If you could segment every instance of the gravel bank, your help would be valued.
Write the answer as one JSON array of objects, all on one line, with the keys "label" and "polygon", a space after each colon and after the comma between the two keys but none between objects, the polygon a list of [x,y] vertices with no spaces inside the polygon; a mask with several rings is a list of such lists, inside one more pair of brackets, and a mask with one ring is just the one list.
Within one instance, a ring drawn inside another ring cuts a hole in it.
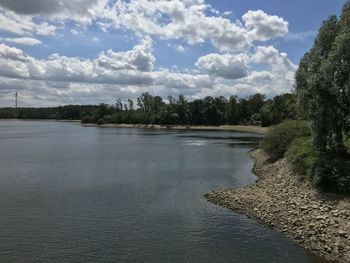
[{"label": "gravel bank", "polygon": [[256,160],[253,170],[258,179],[255,184],[242,188],[236,189],[232,189],[209,193],[205,196],[209,201],[231,209],[237,212],[242,213],[282,232],[292,238],[310,251],[332,262],[350,262],[350,198],[332,195],[322,195],[313,189],[306,183],[302,181],[291,171],[285,159],[269,164],[267,155],[261,150],[256,150],[251,153],[252,158]]}]

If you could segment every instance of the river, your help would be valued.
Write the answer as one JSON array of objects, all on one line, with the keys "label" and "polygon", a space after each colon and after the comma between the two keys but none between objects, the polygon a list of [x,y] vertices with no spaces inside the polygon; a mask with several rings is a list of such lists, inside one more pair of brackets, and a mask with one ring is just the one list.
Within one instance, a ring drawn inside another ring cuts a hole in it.
[{"label": "river", "polygon": [[208,192],[224,188],[243,186],[254,182],[256,178],[251,172],[253,162],[247,154],[259,140],[258,134],[221,131],[170,131],[164,130],[82,127],[77,123],[45,121],[0,121],[0,262],[238,262],[319,262],[316,258],[280,233],[260,225],[247,217],[207,202],[203,195]]}]

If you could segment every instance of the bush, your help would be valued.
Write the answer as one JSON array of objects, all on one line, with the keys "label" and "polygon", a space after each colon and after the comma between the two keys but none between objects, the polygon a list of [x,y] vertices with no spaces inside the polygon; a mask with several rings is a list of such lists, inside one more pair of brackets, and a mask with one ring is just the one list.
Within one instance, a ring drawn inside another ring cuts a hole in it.
[{"label": "bush", "polygon": [[350,138],[344,141],[346,142],[344,143],[346,148],[347,148],[347,151],[350,155]]},{"label": "bush", "polygon": [[312,137],[304,137],[300,138],[294,139],[290,146],[285,154],[286,159],[291,165],[293,170],[300,175],[306,176],[308,179],[312,180],[313,172],[313,168],[315,164],[316,158],[315,153],[313,149]]},{"label": "bush", "polygon": [[91,120],[91,117],[89,116],[85,116],[81,119],[81,123],[85,124],[93,122]]},{"label": "bush", "polygon": [[313,181],[315,185],[323,190],[340,193],[345,193],[350,194],[350,160],[343,159],[332,156],[324,156],[319,158],[315,165],[315,172],[314,176]]},{"label": "bush", "polygon": [[298,121],[294,120],[292,121],[286,121],[269,129],[266,135],[261,143],[261,147],[268,153],[269,153],[272,158],[277,159],[283,157],[289,146],[294,139],[298,138],[311,136],[311,128],[309,123],[305,121]]}]

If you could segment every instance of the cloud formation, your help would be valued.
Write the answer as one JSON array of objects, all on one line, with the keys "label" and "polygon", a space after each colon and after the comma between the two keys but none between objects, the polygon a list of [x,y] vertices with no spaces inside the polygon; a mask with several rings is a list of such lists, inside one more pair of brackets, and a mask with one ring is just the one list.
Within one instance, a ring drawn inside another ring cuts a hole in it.
[{"label": "cloud formation", "polygon": [[252,41],[258,40],[261,41],[265,41],[275,37],[279,37],[284,35],[288,33],[288,22],[282,18],[274,15],[269,15],[261,10],[254,11],[250,10],[245,14],[243,15],[242,19],[245,25],[248,30],[248,38]]},{"label": "cloud formation", "polygon": [[[243,24],[240,20],[235,21],[219,16],[208,16],[205,11],[213,9],[210,5],[205,4],[204,0],[175,0],[171,1],[163,0],[140,0],[126,1],[118,0],[113,4],[106,0],[77,0],[73,1],[67,0],[49,2],[42,0],[29,0],[22,3],[10,0],[0,0],[0,6],[3,7],[0,18],[4,25],[2,29],[19,34],[24,33],[53,34],[54,28],[45,28],[46,23],[38,24],[34,23],[32,16],[41,15],[48,19],[52,18],[56,19],[71,20],[84,25],[92,24],[93,20],[101,29],[124,28],[130,30],[140,35],[154,35],[166,39],[184,39],[191,45],[204,42],[208,40],[221,52],[235,52],[245,50],[255,41],[265,41],[272,38],[282,36],[288,33],[288,23],[281,17],[269,15],[260,10],[247,12],[242,18]],[[18,14],[30,15],[23,22],[18,18]]]},{"label": "cloud formation", "polygon": [[13,12],[0,7],[0,25],[1,23],[0,31],[13,33],[22,36],[30,36],[34,34],[44,36],[49,36],[55,34],[56,26],[52,25],[47,22],[34,22],[33,17],[29,16],[25,16],[19,15]]},{"label": "cloud formation", "polygon": [[[88,0],[67,0],[55,1],[29,0],[19,4],[18,1],[0,0],[0,31],[10,35],[0,39],[0,52],[0,102],[10,100],[13,90],[18,89],[23,100],[30,104],[46,103],[53,105],[72,103],[90,103],[111,102],[115,97],[133,98],[146,91],[163,96],[183,94],[190,98],[235,94],[243,96],[256,92],[261,92],[270,95],[288,91],[292,88],[294,73],[297,67],[288,58],[287,54],[279,52],[276,48],[270,45],[264,45],[265,41],[288,34],[288,22],[281,17],[268,14],[261,10],[247,11],[241,19],[233,20],[226,17],[232,14],[228,11],[222,14],[203,0],[132,0],[128,1]],[[45,38],[53,39],[59,37],[67,24],[74,24],[68,31],[76,37],[81,36],[91,27],[102,30],[107,33],[120,29],[131,34],[141,41],[128,50],[122,51],[110,48],[105,48],[89,58],[52,54],[44,58],[38,58],[23,51],[18,45],[25,45],[24,50],[45,43]],[[194,59],[196,62],[187,69],[161,67],[157,62],[153,44],[159,41],[171,42],[166,46],[177,50],[179,56],[186,56],[191,52],[191,48],[206,44],[211,46],[211,52]],[[10,42],[17,47],[10,46]]]},{"label": "cloud formation", "polygon": [[276,37],[282,36],[288,32],[288,23],[283,18],[276,16],[271,16],[260,10],[254,11],[248,11],[242,18],[244,25],[239,21],[232,21],[226,18],[219,16],[206,16],[206,10],[211,7],[201,0],[190,0],[182,1],[178,0],[168,1],[164,0],[152,1],[146,0],[130,1],[130,2],[118,0],[110,9],[106,10],[104,14],[105,22],[98,24],[103,28],[126,28],[139,34],[156,35],[166,39],[177,39],[181,38],[187,41],[191,45],[204,42],[208,39],[220,52],[235,52],[245,50],[256,40],[263,41]]},{"label": "cloud formation", "polygon": [[34,38],[28,37],[18,37],[16,38],[3,38],[6,42],[10,42],[19,44],[23,45],[27,45],[32,46],[41,44],[43,43],[39,40]]},{"label": "cloud formation", "polygon": [[117,70],[126,69],[144,71],[152,71],[154,66],[155,58],[152,52],[152,39],[149,37],[145,37],[139,45],[137,45],[131,50],[124,52],[114,52],[111,50],[101,53],[98,58],[98,62],[99,66],[104,67],[108,69]]},{"label": "cloud formation", "polygon": [[196,65],[199,69],[205,70],[210,75],[222,77],[226,79],[239,79],[248,76],[248,69],[247,64],[248,56],[244,54],[237,55],[225,54],[209,54],[201,57],[197,60]]}]

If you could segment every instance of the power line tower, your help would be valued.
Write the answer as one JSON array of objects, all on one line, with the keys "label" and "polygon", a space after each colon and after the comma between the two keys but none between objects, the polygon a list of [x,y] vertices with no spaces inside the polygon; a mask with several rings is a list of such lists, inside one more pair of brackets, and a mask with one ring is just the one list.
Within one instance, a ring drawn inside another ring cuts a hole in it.
[{"label": "power line tower", "polygon": [[16,90],[15,97],[15,107],[17,110],[18,106],[18,93]]}]

